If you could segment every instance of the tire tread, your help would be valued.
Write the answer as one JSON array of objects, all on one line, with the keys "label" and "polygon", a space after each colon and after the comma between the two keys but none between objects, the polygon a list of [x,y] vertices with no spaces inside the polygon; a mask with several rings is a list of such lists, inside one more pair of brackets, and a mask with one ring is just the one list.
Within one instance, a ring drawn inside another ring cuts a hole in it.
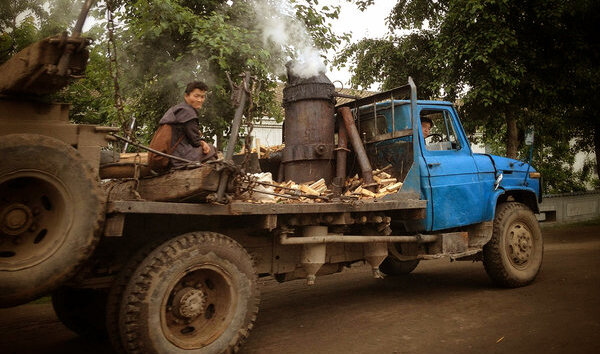
[{"label": "tire tread", "polygon": [[[258,276],[257,276],[252,258],[240,244],[226,236],[213,232],[192,232],[166,242],[139,254],[129,264],[118,286],[121,297],[125,290],[126,284],[134,276],[138,279],[146,279],[144,281],[137,283],[137,287],[132,290],[125,304],[121,303],[121,311],[126,320],[122,322],[125,328],[116,328],[122,332],[122,344],[127,353],[143,353],[150,352],[140,340],[138,315],[143,304],[149,284],[155,275],[160,273],[161,267],[168,266],[177,256],[198,244],[212,244],[228,248],[242,255],[242,258],[250,261],[247,267],[252,270],[249,275],[252,283],[256,287]],[[260,297],[258,289],[255,288],[253,299],[249,299],[250,309],[249,320],[245,328],[241,328],[231,340],[225,352],[237,352],[248,336],[257,316]],[[114,293],[112,301],[116,300]],[[109,334],[111,330],[109,326]]]},{"label": "tire tread", "polygon": [[[504,247],[502,237],[505,220],[510,217],[513,213],[523,211],[529,212],[535,218],[529,208],[523,204],[518,202],[507,202],[499,205],[497,208],[493,226],[493,234],[491,240],[483,247],[483,262],[486,272],[495,283],[504,287],[512,288],[524,286],[530,284],[535,278],[537,273],[530,279],[524,281],[517,279],[512,275],[504,264],[501,248]],[[537,246],[543,249],[543,244]]]}]

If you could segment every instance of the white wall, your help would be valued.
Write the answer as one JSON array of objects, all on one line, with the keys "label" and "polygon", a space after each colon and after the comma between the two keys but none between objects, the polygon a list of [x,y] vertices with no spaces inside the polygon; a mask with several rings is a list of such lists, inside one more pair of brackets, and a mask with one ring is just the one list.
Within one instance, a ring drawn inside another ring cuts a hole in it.
[{"label": "white wall", "polygon": [[274,118],[263,117],[260,122],[255,122],[252,134],[255,145],[256,139],[259,139],[261,146],[274,146],[282,144],[282,123],[278,123]]}]

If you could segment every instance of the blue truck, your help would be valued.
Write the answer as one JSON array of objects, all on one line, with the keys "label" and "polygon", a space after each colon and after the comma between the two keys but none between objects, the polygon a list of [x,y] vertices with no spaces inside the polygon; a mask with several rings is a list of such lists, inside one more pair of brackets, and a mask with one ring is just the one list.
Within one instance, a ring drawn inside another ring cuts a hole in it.
[{"label": "blue truck", "polygon": [[[424,218],[416,220],[392,220],[392,224],[399,223],[394,231],[438,233],[448,230],[462,230],[468,234],[468,242],[448,254],[453,259],[473,259],[483,261],[486,271],[495,283],[508,287],[524,286],[534,280],[540,268],[543,251],[542,235],[536,218],[542,198],[541,174],[528,163],[504,157],[473,152],[454,105],[450,102],[417,100],[415,84],[409,78],[409,85],[344,105],[350,107],[359,107],[356,120],[369,157],[375,167],[391,166],[392,173],[405,181],[399,196],[405,193],[414,193],[427,202]],[[391,274],[401,273],[416,267],[418,259],[409,260],[400,247],[387,258],[380,267],[383,272]],[[427,121],[431,126],[430,134],[425,137],[421,125],[422,121]],[[393,100],[394,96],[405,94],[410,89],[410,100]],[[437,256],[430,254],[417,257],[423,259]],[[387,101],[376,103],[386,97],[393,97]]]},{"label": "blue truck", "polygon": [[[535,214],[541,201],[541,175],[527,163],[491,155],[473,153],[454,106],[449,102],[417,100],[416,88],[411,79],[405,87],[335,106],[335,90],[329,81],[318,77],[314,82],[299,81],[286,87],[286,148],[281,155],[256,161],[258,167],[277,176],[284,169],[313,178],[325,175],[333,194],[314,196],[278,185],[290,202],[258,203],[243,199],[214,203],[220,190],[234,195],[236,190],[256,186],[239,167],[222,160],[157,176],[143,176],[146,166],[139,155],[131,162],[103,162],[101,154],[115,129],[69,124],[65,106],[0,98],[0,150],[0,307],[14,306],[50,293],[58,318],[71,330],[88,337],[107,336],[118,352],[166,352],[215,353],[236,351],[247,337],[257,316],[260,293],[258,278],[271,277],[281,282],[301,278],[314,285],[318,276],[339,272],[357,262],[367,262],[376,278],[401,276],[414,270],[422,260],[442,258],[481,261],[494,284],[515,288],[532,283],[540,269],[543,252],[542,236]],[[360,174],[365,190],[376,189],[378,174],[384,172],[403,185],[397,192],[365,199],[347,193],[344,178]],[[334,109],[338,109],[337,144],[334,135]],[[291,116],[298,114],[303,125],[294,128]],[[432,125],[428,135],[422,134],[422,121]]]}]

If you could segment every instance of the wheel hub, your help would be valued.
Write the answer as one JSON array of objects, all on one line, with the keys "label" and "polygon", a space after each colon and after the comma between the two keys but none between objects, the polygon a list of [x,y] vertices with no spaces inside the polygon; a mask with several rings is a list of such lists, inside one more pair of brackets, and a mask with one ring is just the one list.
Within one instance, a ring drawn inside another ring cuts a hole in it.
[{"label": "wheel hub", "polygon": [[201,315],[204,311],[204,306],[206,302],[206,296],[203,290],[199,288],[186,287],[177,292],[174,298],[172,311],[174,315],[182,319],[189,320]]},{"label": "wheel hub", "polygon": [[509,231],[510,238],[509,245],[509,249],[511,254],[511,258],[514,263],[518,265],[522,265],[526,263],[531,255],[532,245],[532,239],[531,234],[525,226],[520,224],[515,224]]},{"label": "wheel hub", "polygon": [[0,215],[0,230],[7,235],[15,236],[20,234],[29,229],[33,222],[33,214],[29,207],[20,203],[13,203],[4,209]]}]

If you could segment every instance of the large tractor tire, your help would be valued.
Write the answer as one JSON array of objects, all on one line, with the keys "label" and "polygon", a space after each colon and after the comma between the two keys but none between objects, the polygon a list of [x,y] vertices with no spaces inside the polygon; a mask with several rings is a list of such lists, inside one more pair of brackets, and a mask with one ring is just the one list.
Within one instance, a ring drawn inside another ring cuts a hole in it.
[{"label": "large tractor tire", "polygon": [[486,272],[495,283],[501,286],[511,288],[524,286],[532,282],[536,277],[541,267],[543,256],[543,242],[541,230],[533,212],[523,204],[515,202],[501,203],[497,208],[493,226],[493,234],[491,240],[483,247],[483,262]]},{"label": "large tractor tire", "polygon": [[107,289],[74,288],[63,286],[52,293],[52,304],[55,312],[59,320],[68,328],[74,332],[87,339],[96,340],[103,340],[107,338],[107,332],[105,323],[106,311]]},{"label": "large tractor tire", "polygon": [[0,137],[0,307],[8,307],[24,303],[51,292],[75,274],[81,264],[89,258],[98,242],[104,218],[105,197],[91,168],[75,149],[56,139],[35,134],[15,134]]},{"label": "large tractor tire", "polygon": [[392,276],[396,276],[408,274],[412,272],[419,264],[419,260],[415,260],[403,261],[399,260],[393,256],[389,255],[380,265],[379,268],[382,273]]},{"label": "large tractor tire", "polygon": [[125,276],[129,281],[123,292],[120,306],[118,327],[123,348],[127,353],[214,353],[235,352],[249,334],[258,313],[259,293],[257,286],[257,277],[251,257],[237,242],[223,235],[211,232],[194,232],[181,235],[162,244],[149,253],[133,270],[131,276]]}]

